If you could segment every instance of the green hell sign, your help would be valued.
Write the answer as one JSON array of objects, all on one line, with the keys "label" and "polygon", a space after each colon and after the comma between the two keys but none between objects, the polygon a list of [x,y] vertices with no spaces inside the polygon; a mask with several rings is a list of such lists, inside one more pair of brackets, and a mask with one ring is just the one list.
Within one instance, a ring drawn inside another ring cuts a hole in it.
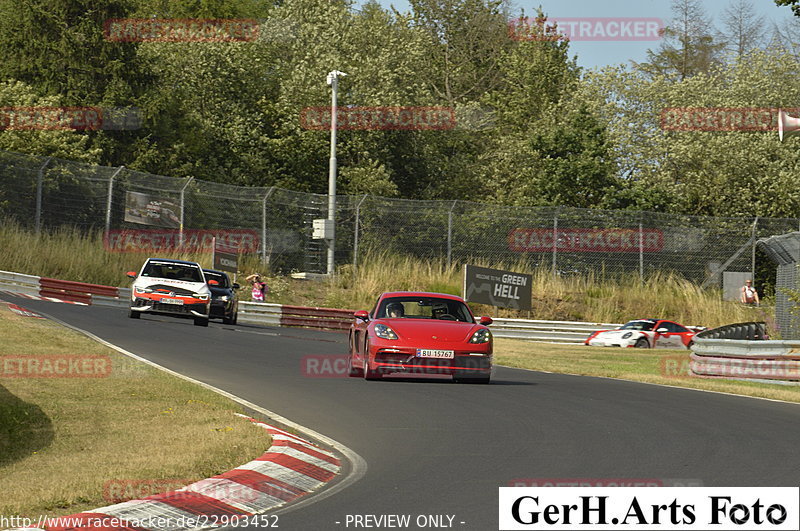
[{"label": "green hell sign", "polygon": [[531,292],[532,276],[515,272],[465,265],[464,270],[463,298],[469,302],[473,302],[511,309],[526,310],[531,309]]}]

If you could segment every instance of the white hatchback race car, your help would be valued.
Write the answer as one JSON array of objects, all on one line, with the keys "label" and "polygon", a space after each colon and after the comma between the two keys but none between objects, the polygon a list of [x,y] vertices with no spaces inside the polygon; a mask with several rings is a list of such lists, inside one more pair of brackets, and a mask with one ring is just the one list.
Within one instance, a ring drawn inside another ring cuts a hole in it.
[{"label": "white hatchback race car", "polygon": [[194,262],[169,259],[147,258],[138,276],[135,272],[128,272],[127,276],[134,280],[131,290],[130,318],[139,318],[142,313],[162,314],[180,317],[193,318],[196,326],[208,326],[210,307],[210,291],[200,265]]},{"label": "white hatchback race car", "polygon": [[616,330],[602,330],[595,332],[583,343],[590,346],[603,346],[649,348],[688,349],[692,345],[694,336],[706,328],[702,327],[687,327],[668,320],[652,319],[637,319],[629,322]]}]

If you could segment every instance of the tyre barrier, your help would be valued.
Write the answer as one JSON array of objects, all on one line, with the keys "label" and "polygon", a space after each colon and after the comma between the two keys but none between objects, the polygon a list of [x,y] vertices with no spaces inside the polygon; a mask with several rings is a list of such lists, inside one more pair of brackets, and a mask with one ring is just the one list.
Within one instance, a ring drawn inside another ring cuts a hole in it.
[{"label": "tyre barrier", "polygon": [[761,322],[731,324],[705,331],[695,336],[690,357],[690,369],[693,374],[707,378],[718,378],[786,384],[800,384],[800,341],[780,341],[767,339],[766,324]]},{"label": "tyre barrier", "polygon": [[766,324],[762,322],[749,322],[747,323],[738,323],[725,325],[699,333],[696,337],[706,339],[723,339],[746,340],[765,340],[769,339],[766,329]]}]

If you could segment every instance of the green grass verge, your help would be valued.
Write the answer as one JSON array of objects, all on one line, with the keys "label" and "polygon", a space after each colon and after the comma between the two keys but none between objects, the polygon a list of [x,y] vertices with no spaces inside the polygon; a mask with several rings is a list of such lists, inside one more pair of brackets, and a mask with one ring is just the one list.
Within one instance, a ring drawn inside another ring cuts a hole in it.
[{"label": "green grass verge", "polygon": [[529,342],[518,340],[495,338],[495,363],[506,366],[559,373],[616,378],[627,380],[765,398],[795,402],[800,402],[800,386],[749,382],[734,380],[702,378],[688,374],[689,351],[683,350],[642,349],[603,347],[589,347],[582,345],[565,345]]},{"label": "green grass verge", "polygon": [[[46,320],[12,314],[6,304],[0,304],[0,437],[0,515],[32,517],[65,515],[111,504],[119,494],[148,494],[175,488],[232,469],[261,455],[271,444],[267,432],[233,413],[242,411],[241,406],[210,391],[125,356],[82,335]],[[36,356],[41,362],[39,375],[46,374],[44,360],[66,355],[107,357],[109,372],[99,372],[106,376],[88,378],[19,376],[19,365],[13,358]]]}]

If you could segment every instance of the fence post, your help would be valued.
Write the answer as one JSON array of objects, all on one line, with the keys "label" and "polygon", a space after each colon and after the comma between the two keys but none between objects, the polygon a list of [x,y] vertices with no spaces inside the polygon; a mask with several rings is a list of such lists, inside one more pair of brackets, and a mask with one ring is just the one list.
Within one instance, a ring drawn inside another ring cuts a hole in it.
[{"label": "fence post", "polygon": [[43,183],[43,172],[53,157],[48,157],[38,171],[37,176],[37,190],[36,201],[35,224],[35,232],[38,236],[39,232],[40,234],[41,222]]},{"label": "fence post", "polygon": [[113,182],[116,176],[124,169],[124,165],[118,168],[112,175],[109,180],[108,190],[107,205],[106,211],[105,230],[107,234],[110,229],[111,217],[112,202],[113,186]]},{"label": "fence post", "polygon": [[556,276],[557,274],[557,254],[558,232],[558,211],[559,207],[556,207],[554,214],[553,227],[553,236],[552,259],[552,265],[553,275]]},{"label": "fence post", "polygon": [[753,223],[751,236],[752,240],[752,249],[751,272],[751,279],[753,280],[753,284],[755,284],[755,272],[756,250],[756,240],[757,224],[760,217],[756,216]]},{"label": "fence post", "polygon": [[354,236],[354,244],[353,269],[354,273],[357,272],[358,252],[359,235],[360,221],[360,209],[361,205],[364,201],[367,198],[368,194],[364,194],[360,201],[356,205],[355,223]]},{"label": "fence post", "polygon": [[276,186],[271,186],[265,195],[262,200],[262,220],[261,243],[262,256],[261,259],[262,263],[267,263],[266,250],[266,244],[267,240],[266,233],[266,209],[267,201],[270,196],[273,192]]},{"label": "fence post", "polygon": [[455,200],[452,205],[448,213],[448,223],[447,246],[447,268],[449,269],[451,266],[452,242],[452,222],[453,210],[456,206],[457,200]]},{"label": "fence post", "polygon": [[180,211],[181,215],[180,218],[179,241],[179,246],[183,251],[184,239],[184,231],[185,195],[185,191],[189,184],[193,181],[194,177],[189,177],[180,192]]},{"label": "fence post", "polygon": [[639,223],[639,261],[640,279],[644,282],[644,262],[643,239],[643,225],[641,221]]}]

